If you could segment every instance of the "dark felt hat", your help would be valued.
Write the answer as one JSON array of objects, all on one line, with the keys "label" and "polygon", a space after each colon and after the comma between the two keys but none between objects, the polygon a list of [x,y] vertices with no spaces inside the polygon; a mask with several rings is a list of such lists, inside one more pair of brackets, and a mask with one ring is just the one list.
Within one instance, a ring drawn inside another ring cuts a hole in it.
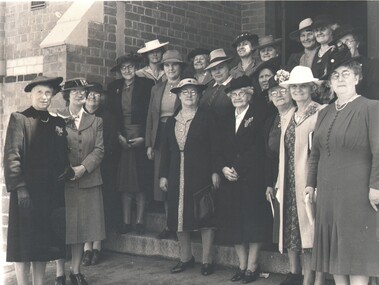
[{"label": "dark felt hat", "polygon": [[142,59],[142,57],[136,53],[135,52],[131,52],[117,58],[116,61],[116,65],[112,67],[110,71],[113,72],[119,71],[122,64],[129,61],[136,63],[136,62],[140,62]]},{"label": "dark felt hat", "polygon": [[180,81],[177,87],[173,88],[170,90],[172,93],[179,94],[183,87],[191,85],[191,86],[195,86],[198,90],[200,92],[201,92],[208,86],[198,83],[198,81],[196,79],[192,78],[185,78]]},{"label": "dark felt hat", "polygon": [[51,77],[41,76],[37,76],[37,77],[30,82],[30,83],[25,86],[24,91],[27,92],[31,92],[31,91],[35,86],[40,85],[48,85],[52,87],[56,91],[54,92],[58,92],[60,88],[59,86],[63,79],[62,77]]},{"label": "dark felt hat", "polygon": [[92,85],[87,88],[86,88],[89,92],[93,91],[103,94],[107,92],[108,91],[104,90],[102,84],[98,83],[89,83]]},{"label": "dark felt hat", "polygon": [[209,57],[210,51],[210,50],[203,48],[197,48],[189,52],[188,57],[187,56],[188,61],[189,61],[195,57],[195,56],[200,55],[208,55]]},{"label": "dark felt hat", "polygon": [[250,77],[244,75],[242,76],[237,78],[233,78],[230,82],[229,86],[225,89],[225,93],[227,94],[235,90],[246,87],[253,87],[253,83]]},{"label": "dark felt hat", "polygon": [[88,83],[88,81],[84,78],[74,78],[65,81],[63,87],[62,86],[62,91],[68,91],[74,89],[83,88],[88,89],[88,88],[93,86],[93,84]]},{"label": "dark felt hat", "polygon": [[261,63],[257,68],[252,75],[254,77],[258,77],[260,72],[264,69],[268,69],[272,71],[274,75],[278,70],[279,70],[281,65],[280,61],[280,57],[275,57]]},{"label": "dark felt hat", "polygon": [[275,47],[279,45],[282,41],[282,39],[281,38],[275,39],[272,35],[268,35],[263,37],[262,37],[258,39],[259,46],[256,48],[259,50],[269,46],[271,46]]},{"label": "dark felt hat", "polygon": [[359,33],[359,30],[355,28],[351,25],[350,24],[346,24],[338,27],[333,31],[332,35],[333,39],[329,44],[330,46],[333,45],[337,44],[337,43],[339,40],[347,35],[351,34],[355,36]]},{"label": "dark felt hat", "polygon": [[250,32],[245,32],[237,36],[234,40],[232,44],[233,48],[236,48],[238,44],[245,40],[251,42],[253,49],[257,49],[256,48],[258,45],[258,35],[249,33]]},{"label": "dark felt hat", "polygon": [[314,18],[313,22],[311,26],[312,29],[321,28],[319,27],[324,27],[335,24],[336,22],[331,15],[324,14],[326,15],[320,15]]}]

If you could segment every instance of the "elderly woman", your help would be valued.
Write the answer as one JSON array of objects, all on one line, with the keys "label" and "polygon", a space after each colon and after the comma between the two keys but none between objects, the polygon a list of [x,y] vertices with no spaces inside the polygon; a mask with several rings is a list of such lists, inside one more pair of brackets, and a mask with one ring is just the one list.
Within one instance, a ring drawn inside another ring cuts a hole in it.
[{"label": "elderly woman", "polygon": [[192,50],[188,55],[188,60],[192,65],[192,66],[195,71],[193,75],[194,78],[201,84],[207,85],[211,80],[212,82],[212,77],[209,71],[205,71],[205,68],[208,66],[209,62],[209,55],[210,51],[206,49],[200,48],[199,48]]},{"label": "elderly woman", "polygon": [[379,58],[368,58],[361,55],[359,51],[360,43],[361,45],[360,35],[357,29],[353,28],[351,25],[347,24],[339,27],[333,31],[333,40],[330,44],[338,45],[345,44],[349,49],[352,57],[362,64],[362,79],[357,86],[357,92],[363,96],[369,99],[374,99],[379,100]]},{"label": "elderly woman", "polygon": [[180,261],[175,267],[171,269],[171,273],[179,273],[194,265],[194,259],[191,248],[190,231],[200,230],[203,244],[203,254],[201,274],[205,276],[212,274],[213,270],[212,256],[211,252],[214,236],[213,224],[211,219],[199,219],[195,217],[194,208],[194,193],[211,185],[217,189],[219,185],[219,177],[215,170],[214,156],[215,146],[214,124],[210,113],[198,107],[198,102],[205,85],[200,85],[195,79],[187,78],[180,81],[179,86],[170,90],[177,95],[181,103],[181,110],[167,120],[165,138],[163,146],[160,173],[160,186],[162,190],[168,192],[168,228],[177,232],[180,248]]},{"label": "elderly woman", "polygon": [[[167,201],[167,193],[161,190],[159,186],[159,171],[160,167],[162,142],[165,132],[165,126],[168,118],[172,116],[180,104],[176,95],[170,91],[171,89],[177,87],[181,78],[181,73],[185,66],[186,66],[179,51],[175,50],[167,50],[163,56],[162,62],[163,68],[167,78],[167,81],[159,83],[152,88],[147,116],[146,129],[146,139],[145,144],[147,148],[147,155],[150,160],[154,160],[154,200],[164,202],[165,212],[167,217],[168,206]],[[158,236],[159,239],[166,239],[170,237],[175,237],[175,233],[168,230],[167,225]]]},{"label": "elderly woman", "polygon": [[64,236],[59,236],[59,228],[64,228],[55,217],[59,218],[59,213],[63,213],[65,205],[64,200],[64,185],[69,164],[67,157],[67,134],[63,119],[50,115],[47,110],[51,102],[52,97],[56,94],[63,79],[59,77],[53,78],[42,76],[36,78],[25,87],[23,91],[30,93],[31,101],[31,107],[21,112],[12,113],[10,119],[7,131],[4,152],[4,175],[6,188],[10,195],[7,253],[7,262],[14,262],[17,281],[19,285],[29,284],[30,264],[32,268],[32,285],[43,285],[44,281],[46,262],[65,257],[65,249]]},{"label": "elderly woman", "polygon": [[379,277],[378,215],[379,193],[379,129],[377,125],[379,121],[379,103],[375,100],[369,100],[356,93],[356,86],[362,76],[360,64],[352,58],[348,48],[344,44],[330,54],[326,76],[329,80],[332,89],[337,95],[338,99],[321,111],[315,127],[312,152],[309,161],[309,170],[305,193],[313,196],[314,190],[317,185],[317,196],[314,246],[312,258],[312,267],[317,271],[333,274],[336,285],[343,285],[368,284],[369,276]]},{"label": "elderly woman", "polygon": [[[99,241],[105,239],[105,228],[102,189],[102,179],[100,169],[100,164],[104,156],[103,133],[103,124],[102,119],[95,116],[84,111],[83,107],[86,101],[87,89],[90,86],[85,78],[74,78],[66,81],[62,89],[63,97],[69,104],[67,108],[58,111],[58,115],[66,119],[66,124],[69,153],[69,161],[75,173],[74,177],[70,181],[66,182],[65,189],[66,215],[66,244],[71,245],[72,256],[70,278],[72,284],[79,285],[88,285],[83,275],[80,271],[80,267],[82,256],[84,243],[87,242]],[[65,279],[64,268],[64,261],[58,261],[57,271],[58,279]],[[64,284],[64,280],[58,280],[59,284]]]},{"label": "elderly woman", "polygon": [[146,196],[152,187],[152,165],[146,156],[145,140],[144,136],[145,132],[147,112],[151,93],[151,89],[154,85],[154,81],[146,78],[136,76],[136,65],[142,58],[135,53],[131,52],[116,59],[116,64],[110,71],[117,72],[123,77],[112,82],[108,85],[109,101],[109,106],[112,113],[116,116],[117,124],[118,138],[121,150],[118,166],[116,188],[121,195],[123,219],[119,226],[119,233],[124,234],[133,231],[131,217],[132,201],[135,196],[136,203],[136,222],[135,229],[138,235],[142,235],[145,233],[144,220]]},{"label": "elderly woman", "polygon": [[265,199],[265,186],[264,173],[265,153],[263,130],[263,115],[257,107],[249,104],[252,94],[252,83],[249,77],[243,76],[231,81],[230,86],[225,90],[230,98],[235,110],[224,117],[221,123],[223,127],[221,131],[220,145],[220,151],[217,156],[218,160],[217,165],[218,170],[223,174],[218,195],[218,221],[220,242],[234,245],[239,261],[239,268],[231,280],[233,282],[241,280],[243,284],[255,281],[259,276],[258,256],[263,242],[271,239],[271,229],[272,217],[269,206]]},{"label": "elderly woman", "polygon": [[313,60],[315,56],[318,45],[316,41],[314,33],[311,27],[313,22],[311,18],[306,18],[299,23],[299,29],[290,33],[289,35],[290,39],[296,41],[300,42],[304,49],[302,52],[296,53],[291,54],[288,60],[287,65],[287,69],[292,70],[296,65],[306,66],[311,68]]},{"label": "elderly woman", "polygon": [[[280,206],[279,216],[280,220],[279,229],[279,250],[283,253],[283,248],[287,248],[290,264],[290,272],[285,280],[280,285],[313,284],[314,280],[310,265],[311,251],[313,244],[314,230],[313,221],[307,216],[303,193],[306,183],[308,160],[311,144],[310,135],[313,131],[316,123],[318,111],[323,107],[312,100],[312,94],[317,88],[315,82],[319,80],[313,77],[311,69],[303,66],[297,66],[291,71],[289,79],[281,83],[280,86],[288,86],[289,91],[292,98],[296,103],[297,107],[290,120],[282,125],[281,130],[279,158],[279,168],[276,197]],[[315,284],[323,284],[323,274],[317,273]],[[302,282],[300,254],[303,250],[303,259],[304,281]]]},{"label": "elderly woman", "polygon": [[[87,113],[92,114],[98,117],[102,118],[104,129],[103,133],[104,149],[104,157],[100,166],[103,183],[102,191],[103,190],[104,209],[106,230],[114,222],[115,218],[112,214],[114,213],[113,208],[116,207],[116,201],[114,186],[116,168],[114,162],[116,159],[118,144],[116,122],[114,115],[105,108],[106,100],[106,92],[100,83],[93,83],[93,86],[89,87],[84,108]],[[84,246],[84,252],[82,260],[82,265],[85,266],[98,264],[101,259],[101,242],[99,239],[98,241],[86,242]]]},{"label": "elderly woman", "polygon": [[273,35],[269,35],[259,38],[258,43],[258,47],[257,47],[261,61],[264,62],[276,57],[279,57],[279,62],[280,60],[280,45],[282,41],[282,38],[274,39]]},{"label": "elderly woman", "polygon": [[154,80],[155,84],[162,81],[166,80],[165,74],[161,67],[161,62],[164,51],[165,53],[165,48],[170,42],[161,43],[158,39],[152,41],[146,42],[144,47],[138,50],[137,53],[146,56],[148,61],[148,65],[136,71],[137,76]]},{"label": "elderly woman", "polygon": [[210,61],[208,65],[205,70],[209,70],[214,80],[214,84],[208,86],[200,100],[199,106],[207,110],[216,114],[217,118],[222,118],[233,109],[233,107],[230,100],[227,96],[224,90],[227,88],[232,78],[228,64],[228,63],[232,58],[228,57],[223,49],[215,49],[210,54]]},{"label": "elderly woman", "polygon": [[234,79],[235,78],[245,75],[250,76],[255,71],[257,67],[261,62],[254,57],[255,50],[258,44],[258,36],[254,34],[249,33],[248,31],[237,36],[234,41],[232,45],[235,50],[236,50],[239,57],[240,61],[237,66],[231,69],[230,73]]}]

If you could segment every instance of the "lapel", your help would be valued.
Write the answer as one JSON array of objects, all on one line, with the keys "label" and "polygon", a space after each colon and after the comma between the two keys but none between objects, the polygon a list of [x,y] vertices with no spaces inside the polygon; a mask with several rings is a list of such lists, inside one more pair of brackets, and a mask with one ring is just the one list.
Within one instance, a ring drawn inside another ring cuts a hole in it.
[{"label": "lapel", "polygon": [[90,127],[93,123],[95,119],[95,115],[92,115],[85,112],[83,112],[79,127],[79,131],[81,131]]},{"label": "lapel", "polygon": [[[250,106],[245,115],[236,133],[236,136],[240,136],[246,132],[246,131],[250,129],[252,124],[254,123],[254,119],[252,106]],[[245,127],[245,122],[252,117],[253,117],[253,121],[249,123],[249,126],[247,127]]]}]

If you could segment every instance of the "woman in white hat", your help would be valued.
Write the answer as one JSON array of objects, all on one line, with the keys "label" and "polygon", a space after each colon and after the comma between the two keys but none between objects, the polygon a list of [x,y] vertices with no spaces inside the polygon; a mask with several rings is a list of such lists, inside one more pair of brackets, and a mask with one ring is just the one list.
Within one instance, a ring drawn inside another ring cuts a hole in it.
[{"label": "woman in white hat", "polygon": [[213,112],[220,118],[224,116],[233,110],[233,106],[230,99],[226,94],[224,90],[229,86],[229,84],[233,77],[230,74],[230,69],[228,65],[232,58],[228,57],[223,49],[214,49],[210,54],[210,60],[209,65],[204,69],[210,71],[213,78],[215,82],[207,87],[200,101],[199,106]]},{"label": "woman in white hat", "polygon": [[289,35],[290,39],[301,43],[304,48],[304,50],[298,53],[291,54],[288,60],[287,65],[288,70],[292,70],[296,65],[306,66],[311,68],[312,64],[318,45],[316,41],[314,33],[311,27],[312,23],[313,23],[311,18],[306,18],[299,23],[299,29],[290,33]]},{"label": "woman in white hat", "polygon": [[157,39],[145,43],[145,46],[137,51],[138,54],[145,55],[148,61],[148,65],[136,71],[136,75],[140,77],[144,77],[155,81],[155,83],[166,80],[164,71],[162,69],[160,64],[162,59],[163,53],[165,52],[165,48],[170,42],[159,43],[161,42]]},{"label": "woman in white hat", "polygon": [[[312,93],[316,91],[317,87],[316,83],[318,79],[314,78],[310,68],[302,66],[296,66],[292,71],[288,80],[280,83],[280,86],[288,86],[289,92],[297,107],[290,120],[281,123],[281,130],[279,156],[279,166],[276,199],[278,200],[280,207],[279,215],[280,219],[279,228],[279,250],[287,249],[290,263],[290,272],[281,285],[313,284],[314,278],[310,267],[311,253],[313,245],[314,232],[313,217],[307,215],[304,199],[304,190],[306,185],[306,181],[308,168],[308,159],[310,152],[312,140],[312,133],[315,127],[318,111],[326,106],[312,101]],[[323,273],[316,273],[316,284],[323,284]],[[301,267],[300,259],[300,258],[302,252],[304,263]],[[302,277],[301,270],[302,266],[304,271],[304,280],[302,283]]]},{"label": "woman in white hat", "polygon": [[[168,80],[159,83],[152,88],[147,117],[145,139],[145,144],[147,148],[147,155],[150,160],[154,160],[154,200],[164,202],[165,209],[167,217],[167,194],[160,189],[159,184],[159,172],[161,157],[161,153],[162,139],[164,138],[165,126],[168,118],[172,116],[177,108],[179,107],[180,103],[176,95],[170,91],[171,89],[177,87],[181,79],[181,74],[186,64],[183,60],[182,56],[178,50],[167,50],[163,55],[161,64]],[[166,226],[158,236],[158,238],[164,239],[175,236],[175,232],[170,232]]]}]

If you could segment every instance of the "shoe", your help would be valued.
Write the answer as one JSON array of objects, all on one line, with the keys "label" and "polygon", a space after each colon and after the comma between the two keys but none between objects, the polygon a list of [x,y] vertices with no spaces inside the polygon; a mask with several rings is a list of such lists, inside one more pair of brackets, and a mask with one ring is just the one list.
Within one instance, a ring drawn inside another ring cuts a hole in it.
[{"label": "shoe", "polygon": [[144,224],[140,223],[137,223],[135,227],[136,231],[138,235],[144,235],[145,233],[145,228]]},{"label": "shoe", "polygon": [[59,276],[55,278],[55,285],[66,285],[66,277],[64,274],[63,276]]},{"label": "shoe", "polygon": [[91,252],[93,253],[91,261],[91,265],[96,265],[100,262],[101,258],[101,251],[100,251],[96,249],[95,249]]},{"label": "shoe", "polygon": [[239,268],[238,269],[236,273],[235,273],[231,279],[232,282],[234,282],[242,280],[245,274],[246,270],[247,269],[243,270]]},{"label": "shoe", "polygon": [[256,281],[259,277],[259,272],[258,268],[253,272],[249,270],[246,271],[242,279],[242,283],[245,284],[250,283]]},{"label": "shoe", "polygon": [[187,262],[185,262],[179,261],[176,266],[171,269],[171,273],[173,274],[182,272],[188,268],[190,268],[194,267],[194,265],[195,261],[193,255],[192,258]]},{"label": "shoe", "polygon": [[123,223],[121,224],[120,224],[118,228],[118,232],[121,234],[125,234],[131,232],[133,229],[131,225],[132,224],[127,224]]},{"label": "shoe", "polygon": [[84,275],[80,273],[76,274],[74,274],[70,273],[70,277],[69,275],[72,284],[75,285],[88,285],[87,281],[85,280]]},{"label": "shoe", "polygon": [[207,276],[212,274],[214,272],[214,268],[213,264],[209,263],[203,263],[201,267],[201,273],[203,276]]},{"label": "shoe", "polygon": [[81,264],[84,266],[89,266],[91,263],[91,261],[93,254],[91,250],[86,250],[83,255]]},{"label": "shoe", "polygon": [[299,274],[288,273],[286,279],[279,284],[280,285],[302,285],[302,276],[303,275]]},{"label": "shoe", "polygon": [[157,236],[158,239],[169,239],[171,237],[176,237],[176,235],[174,231],[171,231],[166,228],[164,228]]}]

